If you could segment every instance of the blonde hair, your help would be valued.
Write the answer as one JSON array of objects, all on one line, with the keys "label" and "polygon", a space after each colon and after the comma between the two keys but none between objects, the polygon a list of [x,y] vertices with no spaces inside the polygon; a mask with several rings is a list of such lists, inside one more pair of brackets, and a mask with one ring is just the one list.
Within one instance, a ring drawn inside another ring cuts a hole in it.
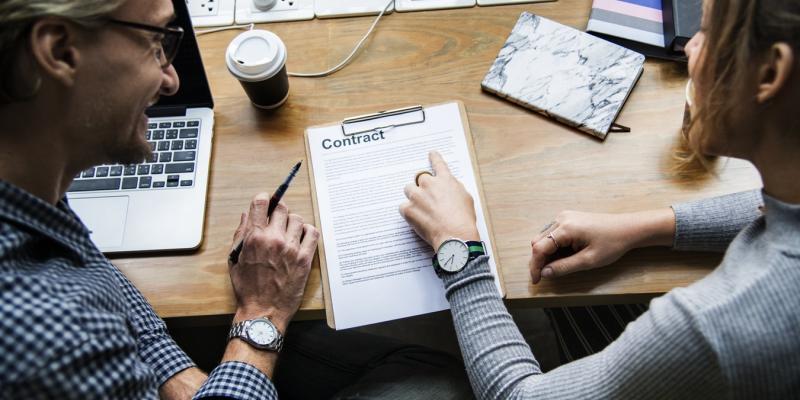
[{"label": "blonde hair", "polygon": [[677,161],[675,170],[683,175],[694,175],[706,173],[712,170],[715,158],[703,154],[698,147],[701,140],[689,140],[700,138],[712,132],[731,132],[735,130],[729,125],[738,104],[734,101],[745,89],[746,75],[753,72],[752,66],[776,43],[784,42],[796,51],[800,51],[800,0],[711,0],[711,6],[706,8],[706,27],[703,65],[699,73],[705,83],[703,97],[695,99],[694,114],[679,138],[674,157]]},{"label": "blonde hair", "polygon": [[34,22],[45,17],[59,17],[87,27],[95,26],[127,0],[0,0],[0,104],[27,100],[35,95],[39,88],[41,81],[40,77],[29,70],[20,66],[20,57],[28,57],[28,40],[25,36],[29,31]]}]

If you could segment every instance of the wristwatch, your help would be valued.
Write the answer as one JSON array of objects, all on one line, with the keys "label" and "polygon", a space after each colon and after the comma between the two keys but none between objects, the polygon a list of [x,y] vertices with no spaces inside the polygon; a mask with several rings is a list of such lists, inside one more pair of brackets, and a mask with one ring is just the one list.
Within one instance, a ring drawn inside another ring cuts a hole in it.
[{"label": "wristwatch", "polygon": [[282,348],[284,338],[275,325],[265,316],[257,319],[240,321],[232,325],[228,337],[229,342],[232,338],[238,338],[258,349],[279,352]]},{"label": "wristwatch", "polygon": [[437,275],[458,273],[472,260],[478,257],[486,254],[484,243],[476,241],[466,241],[456,238],[452,238],[443,242],[439,247],[438,251],[433,257],[433,265]]}]

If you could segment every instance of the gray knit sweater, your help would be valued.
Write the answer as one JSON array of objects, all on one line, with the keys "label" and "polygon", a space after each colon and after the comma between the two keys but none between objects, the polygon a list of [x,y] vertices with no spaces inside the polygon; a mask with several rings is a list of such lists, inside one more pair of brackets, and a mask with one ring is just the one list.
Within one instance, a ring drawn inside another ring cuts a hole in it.
[{"label": "gray knit sweater", "polygon": [[455,326],[469,377],[477,399],[537,398],[690,399],[732,398],[753,399],[777,399],[800,398],[800,206],[786,204],[764,195],[765,215],[761,217],[762,194],[755,191],[673,206],[677,225],[674,249],[685,250],[728,250],[721,264],[705,278],[685,288],[677,288],[651,302],[649,311],[628,326],[618,339],[601,352],[543,373],[497,293],[485,256],[473,261],[461,273],[444,277]]}]

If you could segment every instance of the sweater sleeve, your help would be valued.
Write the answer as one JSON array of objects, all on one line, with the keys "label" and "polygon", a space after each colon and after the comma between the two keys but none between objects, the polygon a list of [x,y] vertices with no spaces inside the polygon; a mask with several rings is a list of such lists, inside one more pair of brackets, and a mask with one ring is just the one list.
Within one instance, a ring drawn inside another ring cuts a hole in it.
[{"label": "sweater sleeve", "polygon": [[723,252],[742,229],[756,219],[760,215],[759,208],[764,204],[760,189],[717,197],[672,205],[676,219],[676,229],[673,246],[675,250],[692,251],[708,251]]},{"label": "sweater sleeve", "polygon": [[653,301],[649,311],[629,325],[618,339],[601,352],[544,373],[515,325],[495,287],[488,265],[488,257],[482,257],[473,261],[459,274],[444,276],[447,298],[450,303],[456,331],[469,378],[477,399],[505,399],[538,398],[549,399],[579,398],[713,398],[724,392],[722,388],[724,383],[715,355],[704,336],[698,329],[688,301],[683,300],[679,289]]}]

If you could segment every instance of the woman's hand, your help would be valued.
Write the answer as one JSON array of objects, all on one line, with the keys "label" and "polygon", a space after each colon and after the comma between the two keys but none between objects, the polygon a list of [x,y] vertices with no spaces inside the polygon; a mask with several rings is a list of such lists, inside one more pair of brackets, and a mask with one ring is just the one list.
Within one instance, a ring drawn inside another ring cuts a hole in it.
[{"label": "woman's hand", "polygon": [[434,251],[438,250],[441,243],[450,238],[458,238],[465,241],[481,241],[476,226],[476,218],[473,199],[461,183],[451,173],[446,163],[439,153],[431,152],[429,156],[434,176],[426,174],[419,176],[419,187],[414,182],[405,187],[405,194],[408,200],[400,206],[400,213],[413,228],[420,237],[433,247]]},{"label": "woman's hand", "polygon": [[[620,214],[587,213],[574,211],[565,211],[559,214],[554,222],[532,240],[532,256],[529,264],[532,281],[535,285],[543,278],[558,277],[575,272],[606,266],[616,261],[627,252],[637,247],[658,246],[672,246],[675,229],[675,217],[671,208],[641,212]],[[561,249],[570,249],[575,253],[557,260],[553,256]]]}]

